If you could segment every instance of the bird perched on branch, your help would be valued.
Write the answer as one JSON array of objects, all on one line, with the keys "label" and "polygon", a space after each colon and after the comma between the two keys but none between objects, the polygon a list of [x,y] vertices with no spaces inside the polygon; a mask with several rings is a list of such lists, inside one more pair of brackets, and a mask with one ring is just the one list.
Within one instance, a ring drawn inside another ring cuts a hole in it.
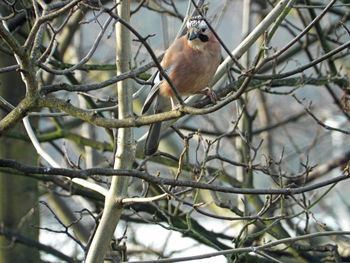
[{"label": "bird perched on branch", "polygon": [[[188,19],[187,24],[187,33],[180,38],[176,39],[166,51],[160,64],[170,79],[171,82],[180,95],[188,95],[198,93],[208,95],[212,101],[216,99],[215,95],[207,86],[215,73],[220,62],[221,54],[221,48],[220,44],[201,16],[196,16]],[[175,100],[174,92],[169,84],[158,71],[154,78],[153,85],[146,99],[141,112],[143,115],[154,101],[154,113],[164,112],[169,110],[169,98],[173,109],[175,107],[174,98]],[[161,126],[161,122],[151,124],[145,145],[145,155],[152,155],[157,151],[159,140]]]}]

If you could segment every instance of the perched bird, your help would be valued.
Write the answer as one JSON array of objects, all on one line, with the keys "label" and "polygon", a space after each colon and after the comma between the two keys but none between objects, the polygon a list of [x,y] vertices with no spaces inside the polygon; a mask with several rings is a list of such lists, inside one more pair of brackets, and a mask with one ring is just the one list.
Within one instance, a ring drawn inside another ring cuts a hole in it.
[{"label": "perched bird", "polygon": [[[196,16],[188,19],[187,24],[187,33],[180,38],[176,39],[166,51],[160,64],[169,77],[172,83],[180,95],[188,95],[196,93],[207,94],[214,101],[215,95],[209,88],[204,90],[215,73],[221,58],[221,48],[220,44],[201,16]],[[174,94],[168,82],[158,72],[155,76],[152,87],[146,99],[141,112],[143,114],[147,111],[152,103],[154,103],[154,113],[164,112],[169,110],[169,98],[171,101],[172,108],[174,108]],[[161,126],[161,122],[151,124],[145,144],[145,155],[152,155],[157,151],[159,140]]]}]

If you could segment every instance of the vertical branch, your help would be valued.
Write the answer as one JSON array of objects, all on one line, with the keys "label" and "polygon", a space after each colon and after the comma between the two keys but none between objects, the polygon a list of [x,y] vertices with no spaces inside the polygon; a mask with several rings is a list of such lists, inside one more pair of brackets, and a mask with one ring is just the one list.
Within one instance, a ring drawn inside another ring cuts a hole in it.
[{"label": "vertical branch", "polygon": [[[238,127],[243,135],[237,137],[235,142],[238,153],[238,160],[244,163],[248,163],[252,161],[250,155],[250,149],[252,142],[252,130],[256,113],[251,114],[245,104],[250,100],[248,96],[250,94],[244,94],[244,96],[237,102],[243,111],[242,117],[239,121]],[[258,195],[238,195],[238,202],[241,210],[246,213],[249,212],[249,204],[258,211],[263,210],[264,203]],[[252,17],[251,8],[251,0],[245,0],[244,3],[242,30],[242,38],[245,39],[250,30],[253,26],[251,21]],[[253,171],[250,169],[244,169],[241,167],[237,167],[236,170],[238,180],[242,182],[242,187],[247,188],[254,188],[254,184]],[[286,238],[289,234],[284,230],[280,224],[273,227],[273,231]],[[249,68],[250,64],[249,57],[249,51],[252,47],[248,47],[245,55],[243,67]],[[261,105],[258,105],[258,110],[261,110]],[[266,222],[266,225],[270,225],[270,222]],[[243,204],[239,202],[243,199]],[[256,96],[254,92],[252,96]],[[245,138],[242,137],[244,134]],[[260,100],[259,104],[261,104]]]},{"label": "vertical branch", "polygon": [[[164,50],[166,50],[169,46],[170,45],[169,40],[169,32],[168,27],[169,29],[168,17],[163,13],[160,14],[161,18],[162,30],[163,38],[163,42]],[[159,2],[160,6],[162,5],[162,2]]]},{"label": "vertical branch", "polygon": [[[103,214],[101,220],[91,244],[85,263],[95,263],[102,262],[123,210],[122,203],[119,201],[126,196],[129,178],[124,177],[113,176],[111,186],[105,201],[105,205]],[[118,128],[117,148],[114,166],[115,169],[126,169],[130,168],[134,160],[135,152],[135,145],[133,133],[133,128]],[[120,23],[116,23],[117,54],[116,61],[118,75],[130,69],[131,47],[129,30]],[[131,117],[133,112],[132,105],[132,81],[127,79],[118,83],[118,100],[119,104],[118,111],[118,117],[121,119]],[[129,13],[130,5],[129,1],[121,1],[118,6],[118,16],[124,20],[129,22]]]},{"label": "vertical branch", "polygon": [[[135,157],[135,149],[136,145],[134,139],[133,128],[123,128],[118,130],[118,142],[115,158],[114,169],[130,169]],[[120,23],[116,24],[117,52],[117,58],[116,62],[118,74],[124,73],[130,71],[131,52],[130,31]],[[118,83],[118,100],[119,104],[118,113],[120,119],[133,117],[132,99],[133,91],[131,79],[127,79]],[[128,183],[128,179],[125,177],[113,177],[112,186],[114,181],[118,186],[118,192],[122,197],[126,195],[126,191]],[[118,13],[121,18],[129,22],[130,19],[129,14],[129,9],[130,1],[123,1],[118,7]]]},{"label": "vertical branch", "polygon": [[[251,10],[251,0],[245,0],[243,1],[242,24],[242,35],[243,39],[248,36],[249,32],[250,32],[252,15]],[[243,66],[244,66],[248,68],[249,66],[249,62],[250,50],[249,48],[244,56],[242,56],[243,62],[242,61]]]},{"label": "vertical branch", "polygon": [[[251,0],[243,0],[242,24],[242,40],[249,34],[251,26]],[[245,145],[245,143],[239,135],[235,140],[235,144],[238,152],[237,157],[238,161],[246,163],[246,157],[249,151]],[[236,179],[240,181],[247,187],[247,184],[242,182],[248,180],[246,175],[244,167],[236,167]],[[246,129],[247,117],[247,109],[245,109],[242,117],[239,121],[238,128],[244,133]],[[246,202],[241,200],[245,200],[245,195],[237,195],[237,201],[241,210],[246,211],[245,206]],[[242,58],[244,67],[249,68],[249,61],[250,49],[248,48],[246,53]],[[238,112],[242,111],[244,106],[244,99],[240,99],[242,100],[237,101]]]}]

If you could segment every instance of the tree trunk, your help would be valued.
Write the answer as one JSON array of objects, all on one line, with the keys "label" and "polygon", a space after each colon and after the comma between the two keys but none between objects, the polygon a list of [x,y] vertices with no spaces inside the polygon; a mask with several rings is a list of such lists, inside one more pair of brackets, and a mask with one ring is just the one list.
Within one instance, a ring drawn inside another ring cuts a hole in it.
[{"label": "tree trunk", "polygon": [[[37,207],[38,195],[37,182],[32,179],[5,173],[0,173],[0,224],[13,231],[17,232],[26,237],[38,241],[39,230],[33,226],[39,226],[39,215]],[[40,255],[38,249],[22,245],[14,242],[0,235],[0,263],[21,262],[40,262]],[[31,146],[27,143],[23,141],[8,139],[10,138],[0,137],[0,154],[1,158],[9,158],[19,160],[26,160],[25,164],[34,164],[36,154]],[[23,98],[25,89],[20,77],[19,73],[8,73],[0,74],[0,95],[15,105]],[[13,65],[17,62],[11,57],[2,55],[0,61],[0,67]],[[0,114],[1,119],[8,113],[2,110]],[[15,131],[21,131],[20,123]]]}]

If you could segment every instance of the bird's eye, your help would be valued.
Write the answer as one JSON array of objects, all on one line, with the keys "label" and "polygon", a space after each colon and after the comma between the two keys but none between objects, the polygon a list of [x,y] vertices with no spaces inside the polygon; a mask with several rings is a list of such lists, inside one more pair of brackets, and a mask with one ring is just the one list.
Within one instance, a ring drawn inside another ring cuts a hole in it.
[{"label": "bird's eye", "polygon": [[201,31],[204,32],[206,31],[206,28],[202,28]]}]

